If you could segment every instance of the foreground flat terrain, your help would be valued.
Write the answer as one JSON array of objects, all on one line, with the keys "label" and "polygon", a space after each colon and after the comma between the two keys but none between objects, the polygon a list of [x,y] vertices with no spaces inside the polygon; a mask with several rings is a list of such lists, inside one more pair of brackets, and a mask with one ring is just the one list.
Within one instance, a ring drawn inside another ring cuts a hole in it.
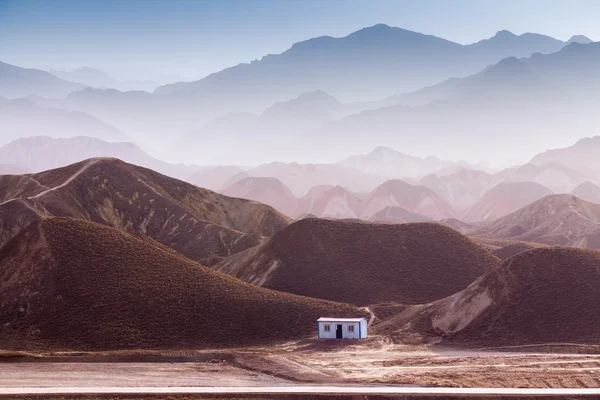
[{"label": "foreground flat terrain", "polygon": [[39,394],[43,395],[52,394],[114,394],[118,395],[122,394],[169,395],[177,394],[194,395],[260,395],[313,395],[324,396],[332,395],[383,396],[452,396],[471,397],[495,397],[500,396],[509,397],[532,396],[595,396],[600,395],[600,389],[533,388],[431,388],[375,386],[371,387],[294,385],[296,386],[229,387],[142,387],[135,388],[111,387],[52,388],[24,388],[0,389],[0,394],[23,394],[32,395]]},{"label": "foreground flat terrain", "polygon": [[[378,386],[486,388],[600,388],[600,354],[590,354],[596,349],[553,346],[547,351],[569,351],[542,353],[490,350],[464,350],[425,346],[396,345],[376,337],[360,342],[320,342],[314,341],[292,342],[268,348],[253,348],[207,352],[168,352],[159,363],[160,354],[145,355],[151,362],[118,362],[128,359],[124,353],[107,353],[84,356],[46,355],[47,360],[61,360],[55,362],[33,361],[0,363],[0,388],[45,387],[50,388],[107,387],[224,387],[239,386],[262,387],[291,387],[296,385],[339,386]],[[584,350],[589,353],[575,354]]]},{"label": "foreground flat terrain", "polygon": [[32,387],[43,388],[114,387],[121,388],[147,386],[187,387],[196,386],[244,386],[283,385],[291,383],[286,380],[225,364],[213,364],[205,362],[195,362],[173,363],[167,362],[153,363],[109,362],[87,363],[74,362],[42,363],[0,363],[0,389]]}]

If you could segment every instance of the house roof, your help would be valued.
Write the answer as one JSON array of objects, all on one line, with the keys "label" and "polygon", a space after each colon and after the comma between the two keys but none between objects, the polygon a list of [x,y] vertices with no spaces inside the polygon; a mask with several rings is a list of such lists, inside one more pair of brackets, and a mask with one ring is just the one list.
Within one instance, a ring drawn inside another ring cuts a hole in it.
[{"label": "house roof", "polygon": [[366,320],[366,318],[344,318],[326,317],[322,317],[318,319],[318,322],[361,322],[362,320]]}]

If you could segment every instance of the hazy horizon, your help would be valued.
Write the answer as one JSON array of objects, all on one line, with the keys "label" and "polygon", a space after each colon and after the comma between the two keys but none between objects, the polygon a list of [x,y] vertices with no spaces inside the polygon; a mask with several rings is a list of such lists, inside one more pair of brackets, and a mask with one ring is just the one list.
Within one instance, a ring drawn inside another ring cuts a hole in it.
[{"label": "hazy horizon", "polygon": [[[254,166],[271,162],[332,163],[385,146],[411,156],[456,161],[497,169],[525,163],[537,154],[550,149],[568,147],[581,138],[595,135],[597,98],[595,65],[597,46],[591,44],[565,49],[565,41],[580,33],[593,39],[600,36],[594,16],[600,15],[600,3],[584,0],[573,2],[540,0],[503,2],[414,0],[346,1],[160,1],[138,2],[58,0],[54,2],[1,0],[0,9],[0,62],[49,71],[67,82],[27,80],[27,71],[19,69],[7,78],[0,94],[10,99],[29,98],[6,103],[1,145],[25,136],[88,136],[110,141],[132,141],[154,156],[166,161],[202,165],[233,165]],[[117,80],[89,71],[70,72],[83,67],[98,68]],[[506,30],[518,35],[531,31],[540,35],[512,36]],[[159,86],[183,80],[196,82]]]},{"label": "hazy horizon", "polygon": [[363,1],[292,1],[281,2],[262,0],[241,1],[235,0],[195,2],[185,1],[154,1],[139,2],[58,0],[54,2],[1,0],[0,5],[0,50],[2,61],[29,68],[71,70],[83,67],[98,68],[120,79],[153,79],[162,74],[178,74],[190,80],[199,79],[228,67],[285,51],[294,43],[321,36],[343,37],[362,28],[382,23],[439,37],[462,44],[470,44],[493,36],[497,31],[508,30],[518,35],[529,32],[543,34],[565,41],[573,35],[582,34],[592,38],[600,36],[600,29],[596,23],[595,15],[600,12],[600,3],[590,0],[576,0],[578,7],[573,7],[573,1],[524,1],[484,2],[469,0],[451,3],[439,0]]}]

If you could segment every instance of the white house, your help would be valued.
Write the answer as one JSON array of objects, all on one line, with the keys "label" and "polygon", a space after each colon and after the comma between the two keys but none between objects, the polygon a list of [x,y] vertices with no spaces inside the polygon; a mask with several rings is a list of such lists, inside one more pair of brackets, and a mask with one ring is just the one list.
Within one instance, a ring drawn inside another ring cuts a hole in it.
[{"label": "white house", "polygon": [[322,317],[318,319],[318,339],[362,339],[367,337],[368,329],[368,322],[366,318],[344,318]]}]

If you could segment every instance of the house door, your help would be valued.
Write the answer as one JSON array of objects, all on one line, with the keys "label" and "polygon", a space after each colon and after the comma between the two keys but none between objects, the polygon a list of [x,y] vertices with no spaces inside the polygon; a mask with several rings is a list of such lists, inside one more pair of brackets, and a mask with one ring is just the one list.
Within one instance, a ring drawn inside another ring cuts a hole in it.
[{"label": "house door", "polygon": [[342,339],[343,337],[343,332],[342,330],[343,326],[341,325],[336,325],[336,338],[338,339]]}]

